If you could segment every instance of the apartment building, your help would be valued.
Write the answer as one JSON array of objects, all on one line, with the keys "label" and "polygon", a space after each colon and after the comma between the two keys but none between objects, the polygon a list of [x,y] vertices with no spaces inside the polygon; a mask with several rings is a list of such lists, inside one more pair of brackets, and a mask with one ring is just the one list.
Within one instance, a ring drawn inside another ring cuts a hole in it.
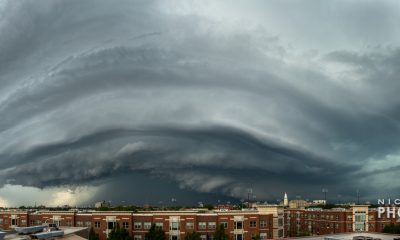
[{"label": "apartment building", "polygon": [[66,211],[0,211],[0,229],[6,230],[16,227],[32,226],[50,223],[63,227],[92,227],[101,240],[106,240],[109,233],[118,224],[121,228],[125,228],[135,240],[144,240],[145,235],[153,224],[161,228],[165,231],[167,239],[174,240],[184,239],[186,234],[195,231],[200,233],[203,240],[211,240],[218,225],[222,224],[231,240],[251,240],[253,236],[259,235],[261,239],[274,239],[304,235],[318,235],[353,232],[382,232],[385,225],[397,222],[397,218],[390,218],[385,214],[379,219],[377,209],[370,209],[364,205],[358,205],[346,208],[323,209],[319,208],[299,209],[286,209],[282,206],[268,205],[254,205],[252,209],[236,210],[218,210],[210,211],[202,209],[175,211],[144,211],[138,212],[108,211],[92,211],[88,212]]},{"label": "apartment building", "polygon": [[[187,233],[195,231],[200,233],[202,239],[207,240],[212,239],[217,225],[223,224],[226,232],[232,240],[250,240],[253,236],[260,235],[260,239],[275,239],[283,236],[283,223],[281,227],[275,226],[279,217],[277,213],[281,213],[281,217],[283,221],[283,207],[274,206],[266,208],[269,211],[259,211],[258,209],[214,211],[198,210],[172,211],[148,211],[138,212],[106,211],[102,212],[98,211],[87,212],[65,211],[56,212],[54,211],[38,211],[34,212],[22,211],[4,211],[0,212],[0,228],[4,230],[11,229],[18,226],[31,226],[49,223],[53,223],[59,226],[76,227],[92,227],[101,240],[106,240],[109,233],[118,224],[121,228],[125,228],[135,240],[144,240],[145,235],[153,224],[163,229],[166,233],[167,239],[174,240],[183,239]],[[282,229],[282,233],[278,233],[277,229]]]},{"label": "apartment building", "polygon": [[369,209],[367,205],[356,205],[349,208],[319,209],[321,208],[299,209],[285,209],[285,235],[293,237],[308,234],[317,235],[341,233],[352,232],[382,232],[385,225],[396,222],[397,219],[384,216],[382,218],[378,218],[378,213],[376,209]]}]

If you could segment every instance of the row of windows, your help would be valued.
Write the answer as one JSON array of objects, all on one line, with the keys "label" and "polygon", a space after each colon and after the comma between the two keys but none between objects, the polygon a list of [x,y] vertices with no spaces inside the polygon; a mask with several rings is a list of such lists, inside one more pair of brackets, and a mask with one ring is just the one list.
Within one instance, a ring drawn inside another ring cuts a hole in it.
[{"label": "row of windows", "polygon": [[[0,225],[4,224],[8,224],[9,222],[9,221],[6,217],[5,219],[1,218],[0,219]],[[11,219],[11,225],[18,225],[18,219]],[[21,225],[26,225],[26,221],[25,219],[21,219]]]},{"label": "row of windows", "polygon": [[[112,228],[116,227],[116,222],[107,222],[107,229],[114,229]],[[129,222],[122,222],[122,228],[129,229]],[[94,224],[94,228],[100,228],[101,226],[101,222],[97,221],[95,221]],[[86,222],[87,225],[85,226],[90,226],[91,224],[90,222]],[[83,222],[80,222],[79,225],[78,224],[78,221],[77,224],[79,226],[84,226],[80,224],[83,224]],[[147,229],[151,229],[149,228],[151,227],[147,228]]]},{"label": "row of windows", "polygon": [[[205,229],[215,229],[216,227],[216,222],[198,222],[198,229],[204,230]],[[137,230],[146,229],[150,229],[152,223],[150,222],[134,222],[134,229]],[[171,230],[179,230],[180,226],[179,227],[179,222],[171,222],[170,229]],[[235,229],[243,229],[243,222],[241,221],[236,221],[234,225]],[[186,222],[186,229],[194,229],[194,222]],[[257,221],[249,221],[249,227],[252,228],[256,228],[257,226]],[[267,226],[267,221],[260,221],[260,228],[266,228]],[[220,223],[225,229],[228,228],[228,222],[222,222]],[[163,223],[161,222],[157,222],[154,224],[158,227],[163,228]]]},{"label": "row of windows", "polygon": [[86,222],[82,221],[77,221],[76,223],[77,227],[90,227],[91,225],[91,221],[84,221]]},{"label": "row of windows", "polygon": [[[214,239],[213,235],[208,235],[202,234],[201,236],[200,234],[200,239],[203,240],[212,240]],[[243,240],[244,238],[243,234],[235,234],[234,240]],[[259,235],[261,240],[267,239],[267,233],[260,233],[260,235]],[[142,235],[134,235],[134,240],[143,240],[143,239]],[[178,236],[170,236],[170,240],[173,240],[178,239]],[[252,238],[256,236],[254,233],[252,236]]]}]

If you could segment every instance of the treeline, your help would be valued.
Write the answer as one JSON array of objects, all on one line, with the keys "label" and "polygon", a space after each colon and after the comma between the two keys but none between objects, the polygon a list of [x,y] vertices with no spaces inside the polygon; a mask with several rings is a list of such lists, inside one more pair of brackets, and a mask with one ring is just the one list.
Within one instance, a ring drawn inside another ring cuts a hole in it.
[{"label": "treeline", "polygon": [[396,224],[391,223],[391,224],[385,226],[383,230],[384,233],[396,234],[400,234],[400,224],[396,223]]},{"label": "treeline", "polygon": [[[133,240],[133,239],[125,228],[121,228],[118,223],[111,231],[108,236],[108,240]],[[146,234],[144,240],[166,240],[166,236],[164,231],[161,227],[157,227],[154,223]],[[225,232],[224,225],[218,225],[212,237],[213,240],[229,240],[229,236]],[[201,234],[198,232],[188,232],[185,236],[184,240],[201,240]],[[92,227],[89,233],[89,240],[99,240],[99,238]],[[257,235],[252,238],[252,240],[260,240],[260,236]],[[211,239],[211,236],[207,235],[207,239]]]}]

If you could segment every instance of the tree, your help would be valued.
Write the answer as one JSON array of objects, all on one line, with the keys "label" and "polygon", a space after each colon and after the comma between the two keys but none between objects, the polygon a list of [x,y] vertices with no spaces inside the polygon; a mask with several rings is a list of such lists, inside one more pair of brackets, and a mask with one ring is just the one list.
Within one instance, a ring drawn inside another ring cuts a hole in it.
[{"label": "tree", "polygon": [[258,234],[254,236],[250,239],[255,240],[261,240],[261,238],[259,234]]},{"label": "tree", "polygon": [[206,204],[205,203],[204,208],[207,208],[209,210],[213,210],[214,208],[215,207],[211,204]]},{"label": "tree", "polygon": [[214,238],[212,239],[217,240],[228,240],[229,238],[229,236],[225,233],[225,229],[223,225],[222,224],[217,226],[214,234]]},{"label": "tree", "polygon": [[145,235],[145,240],[165,240],[165,233],[162,229],[161,227],[157,227],[154,223],[149,230]]},{"label": "tree", "polygon": [[87,239],[92,240],[99,240],[98,234],[97,236],[93,228],[94,227],[91,227],[89,233],[89,238]]},{"label": "tree", "polygon": [[398,224],[394,224],[392,223],[390,224],[385,226],[383,230],[384,233],[399,234],[400,232],[400,224],[396,223]]},{"label": "tree", "polygon": [[131,236],[130,238],[128,231],[124,228],[120,228],[118,222],[116,226],[111,231],[108,236],[108,240],[131,240]]},{"label": "tree", "polygon": [[201,240],[201,234],[197,232],[188,232],[185,237],[184,240]]}]

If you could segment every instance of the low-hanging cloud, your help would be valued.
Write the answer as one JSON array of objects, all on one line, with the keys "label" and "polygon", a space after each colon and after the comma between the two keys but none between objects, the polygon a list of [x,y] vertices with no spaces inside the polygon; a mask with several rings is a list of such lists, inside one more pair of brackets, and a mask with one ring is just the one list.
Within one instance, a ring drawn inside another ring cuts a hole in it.
[{"label": "low-hanging cloud", "polygon": [[[197,5],[175,2],[143,1],[122,1],[117,4],[106,1],[40,1],[34,4],[27,1],[5,1],[0,4],[0,47],[0,176],[2,183],[40,188],[71,186],[89,187],[106,184],[102,191],[117,191],[105,183],[124,176],[145,174],[161,181],[173,181],[179,188],[204,194],[213,193],[238,198],[243,197],[248,189],[253,187],[259,199],[276,199],[284,190],[311,197],[317,196],[322,186],[350,200],[357,187],[369,198],[397,188],[396,183],[383,190],[385,172],[396,174],[397,170],[386,171],[378,166],[388,163],[397,166],[389,156],[397,156],[399,151],[399,100],[397,96],[400,55],[398,46],[379,46],[360,49],[305,48],[302,44],[297,48],[264,27],[261,18],[259,24],[239,25],[227,15],[220,19],[211,12],[203,13]],[[81,202],[94,201],[86,196]],[[381,171],[373,172],[374,166]]]}]

